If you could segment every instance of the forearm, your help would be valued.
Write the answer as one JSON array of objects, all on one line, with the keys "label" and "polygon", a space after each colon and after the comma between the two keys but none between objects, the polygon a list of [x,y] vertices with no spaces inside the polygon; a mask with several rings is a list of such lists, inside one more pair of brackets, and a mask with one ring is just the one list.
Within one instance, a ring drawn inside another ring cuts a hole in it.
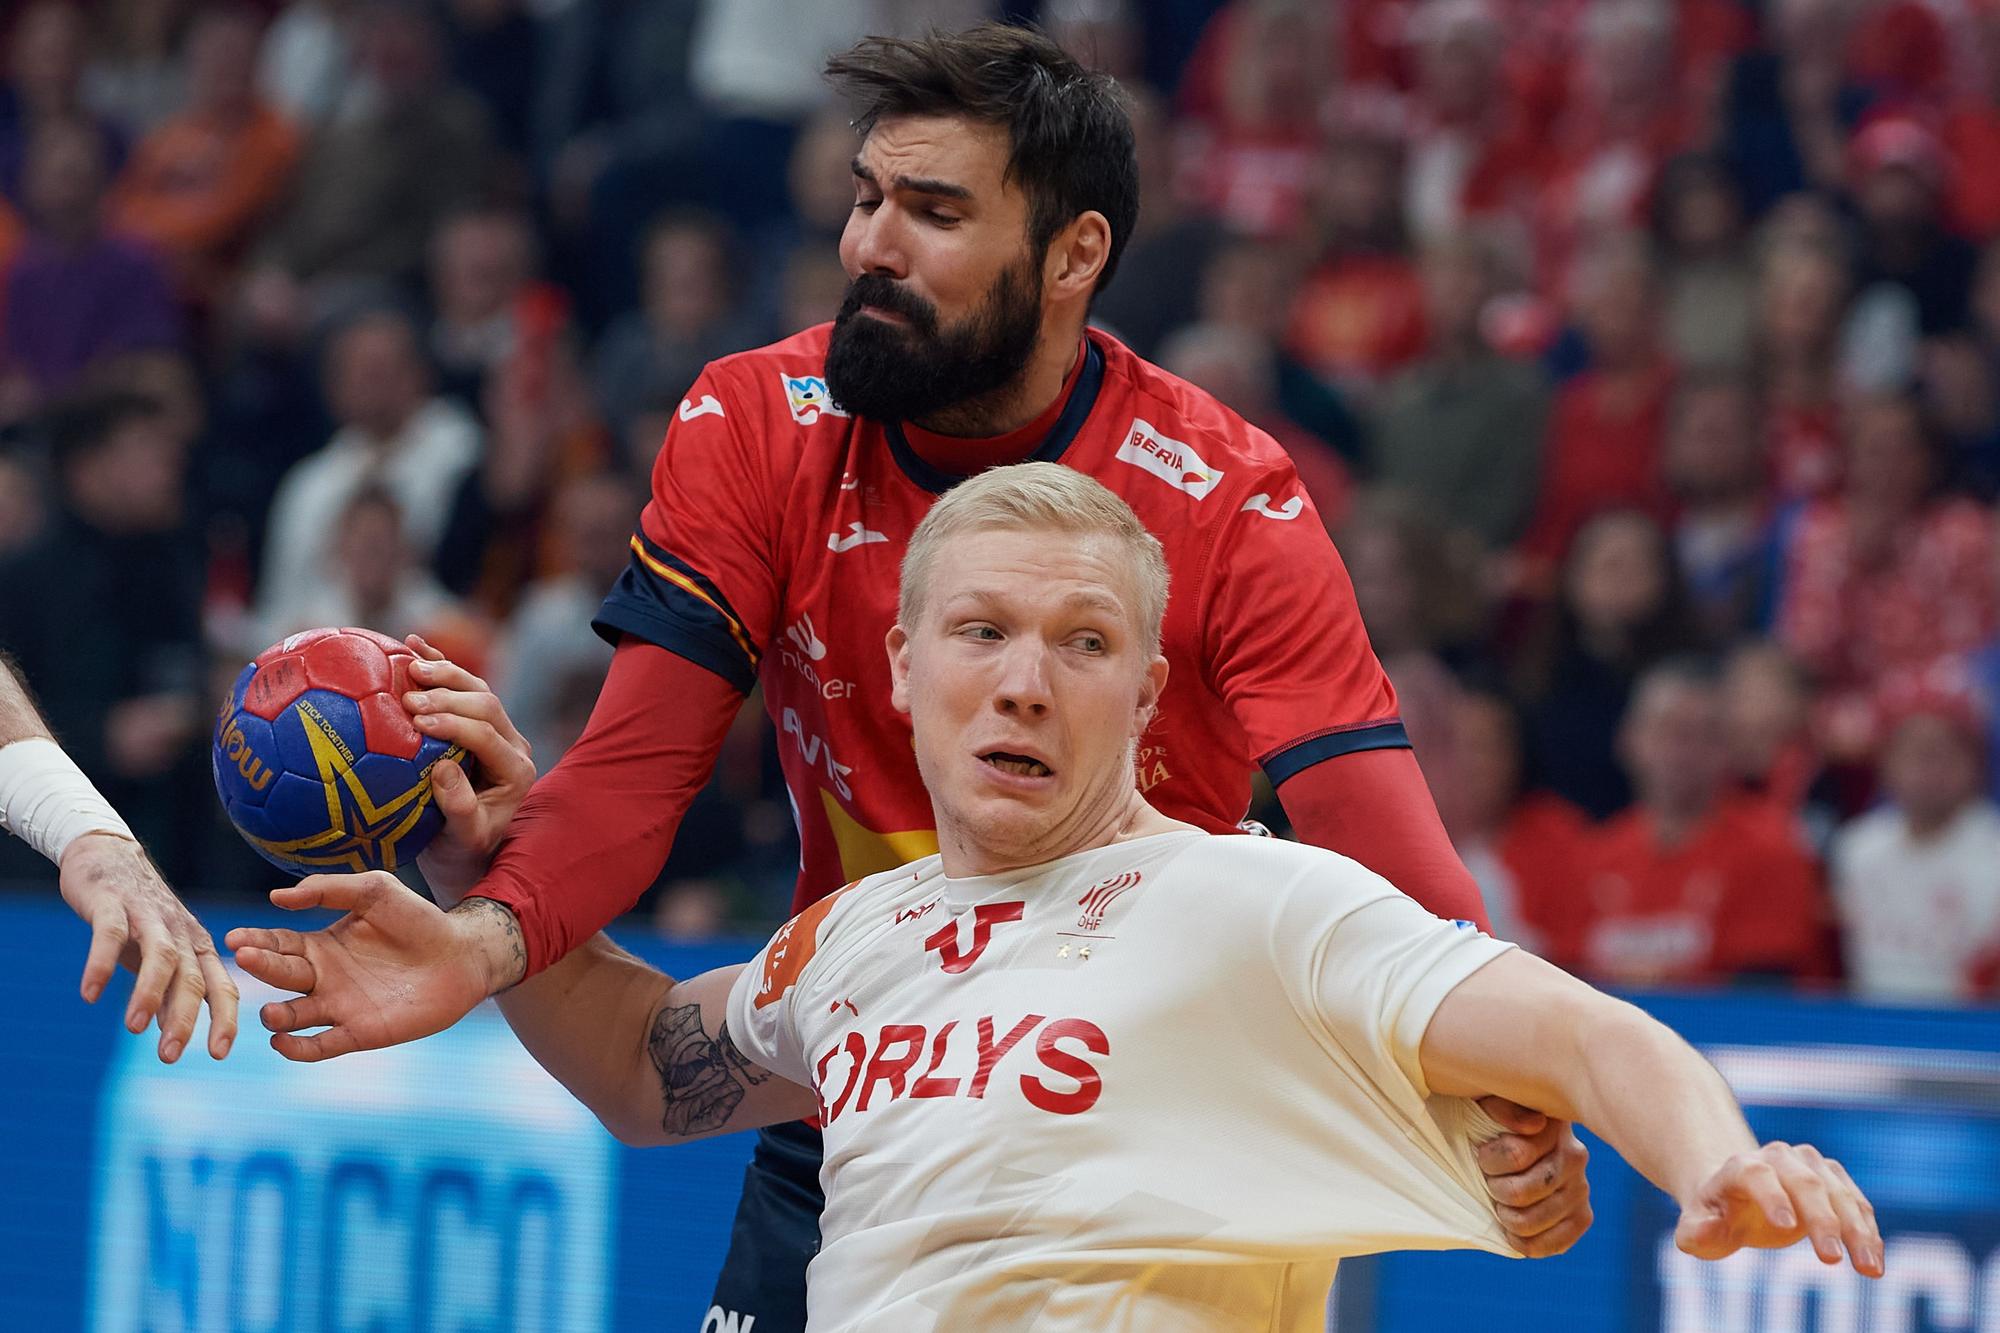
[{"label": "forearm", "polygon": [[504,904],[520,922],[526,951],[526,974],[532,976],[632,907],[663,865],[684,812],[709,775],[743,696],[715,674],[651,644],[628,640],[621,645],[584,735],[522,802],[487,873],[469,893]]},{"label": "forearm", "polygon": [[12,663],[4,654],[0,654],[0,745],[31,738],[48,738],[50,734],[28,694]]},{"label": "forearm", "polygon": [[720,969],[678,982],[598,934],[532,979],[499,996],[502,1013],[529,1052],[622,1142],[639,1147],[676,1143],[807,1117],[817,1109],[814,1093],[750,1062],[738,1049],[726,1026],[729,995],[742,965]]},{"label": "forearm", "polygon": [[646,1035],[655,1015],[675,984],[674,979],[640,961],[600,933],[542,972],[496,997],[502,1014],[528,1053],[624,1142],[657,1141],[661,1093],[646,1051]]},{"label": "forearm", "polygon": [[1696,1189],[1735,1153],[1754,1151],[1758,1145],[1731,1090],[1713,1066],[1675,1033],[1627,1003],[1609,1001],[1605,1015],[1589,1024],[1581,1036],[1569,1094],[1575,1103],[1573,1119],[1597,1132],[1643,1175],[1685,1207],[1694,1197]]},{"label": "forearm", "polygon": [[1452,990],[1433,1014],[1420,1046],[1420,1064],[1431,1093],[1469,1097],[1494,1094],[1554,1117],[1588,1125],[1648,1178],[1679,1200],[1735,1153],[1756,1147],[1731,1091],[1712,1067],[1677,1035],[1627,1002],[1605,995],[1534,956],[1515,950],[1490,962]]},{"label": "forearm", "polygon": [[129,827],[52,737],[8,659],[0,654],[0,828],[20,838],[58,866],[70,846],[92,833],[133,840]]}]

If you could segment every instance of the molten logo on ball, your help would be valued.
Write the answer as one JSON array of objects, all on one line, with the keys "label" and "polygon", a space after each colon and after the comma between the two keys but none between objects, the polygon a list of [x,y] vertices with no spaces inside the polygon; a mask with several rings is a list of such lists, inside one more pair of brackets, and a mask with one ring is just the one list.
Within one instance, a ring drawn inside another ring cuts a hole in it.
[{"label": "molten logo on ball", "polygon": [[254,849],[279,868],[301,875],[333,870],[396,869],[416,856],[442,825],[442,815],[431,800],[430,770],[440,758],[462,759],[461,748],[418,733],[401,703],[413,655],[402,643],[363,629],[320,629],[292,636],[261,654],[238,676],[218,718],[211,761],[217,790],[233,824]]}]

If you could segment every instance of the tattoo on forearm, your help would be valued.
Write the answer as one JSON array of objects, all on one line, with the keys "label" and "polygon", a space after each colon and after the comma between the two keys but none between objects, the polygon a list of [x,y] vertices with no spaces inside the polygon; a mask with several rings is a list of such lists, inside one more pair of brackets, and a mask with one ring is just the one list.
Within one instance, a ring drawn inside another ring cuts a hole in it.
[{"label": "tattoo on forearm", "polygon": [[524,939],[518,919],[506,906],[490,898],[470,897],[461,902],[453,911],[490,917],[501,925],[509,954],[508,976],[514,979],[510,986],[525,976],[527,963]]},{"label": "tattoo on forearm", "polygon": [[655,1016],[648,1041],[649,1055],[660,1076],[664,1111],[661,1125],[668,1133],[682,1136],[716,1130],[726,1125],[743,1098],[746,1088],[764,1082],[770,1075],[747,1060],[733,1042],[725,1022],[714,1038],[708,1038],[701,1025],[701,1005],[662,1006]]}]

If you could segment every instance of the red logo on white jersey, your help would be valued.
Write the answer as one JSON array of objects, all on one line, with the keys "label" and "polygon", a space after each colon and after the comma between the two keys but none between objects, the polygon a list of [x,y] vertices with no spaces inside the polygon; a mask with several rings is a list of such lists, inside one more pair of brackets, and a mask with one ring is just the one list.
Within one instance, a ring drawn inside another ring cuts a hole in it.
[{"label": "red logo on white jersey", "polygon": [[1101,926],[1109,906],[1116,898],[1139,884],[1142,878],[1141,871],[1126,871],[1102,881],[1087,891],[1077,902],[1083,910],[1078,919],[1079,929],[1096,930]]},{"label": "red logo on white jersey", "polygon": [[926,951],[935,950],[940,954],[942,970],[952,974],[963,973],[975,963],[987,947],[994,924],[1021,921],[1026,903],[1017,901],[997,904],[979,904],[975,908],[970,952],[961,952],[957,920],[948,921],[924,941]]},{"label": "red logo on white jersey", "polygon": [[892,923],[900,925],[906,921],[916,920],[927,914],[937,906],[940,899],[933,898],[916,907],[897,910]]},{"label": "red logo on white jersey", "polygon": [[[850,1109],[858,1113],[905,1098],[984,1098],[1001,1060],[1033,1034],[1032,1052],[1040,1070],[1020,1074],[1015,1084],[1028,1103],[1051,1114],[1072,1115],[1088,1111],[1102,1095],[1102,1075],[1091,1058],[1110,1055],[1110,1039],[1097,1024],[1075,1016],[1046,1020],[1042,1014],[1027,1014],[1003,1032],[993,1015],[977,1018],[969,1044],[955,1019],[933,1030],[923,1024],[887,1024],[873,1036],[854,1028],[825,1050],[815,1064],[814,1086],[819,1098],[821,1124],[831,1125]],[[1042,1074],[1055,1074],[1073,1086],[1047,1080]]]}]

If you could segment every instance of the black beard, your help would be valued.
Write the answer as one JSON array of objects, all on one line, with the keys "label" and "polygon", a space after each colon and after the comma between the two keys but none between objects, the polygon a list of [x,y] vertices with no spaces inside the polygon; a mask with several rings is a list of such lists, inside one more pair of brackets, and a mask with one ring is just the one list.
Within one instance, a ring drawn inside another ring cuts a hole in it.
[{"label": "black beard", "polygon": [[[1033,354],[1041,329],[1040,267],[1026,259],[1000,273],[982,305],[959,325],[942,329],[934,306],[880,273],[863,274],[852,282],[834,323],[824,368],[829,395],[845,412],[882,421],[923,421],[1000,391],[1019,379]],[[860,313],[864,305],[905,316],[907,326]]]}]

